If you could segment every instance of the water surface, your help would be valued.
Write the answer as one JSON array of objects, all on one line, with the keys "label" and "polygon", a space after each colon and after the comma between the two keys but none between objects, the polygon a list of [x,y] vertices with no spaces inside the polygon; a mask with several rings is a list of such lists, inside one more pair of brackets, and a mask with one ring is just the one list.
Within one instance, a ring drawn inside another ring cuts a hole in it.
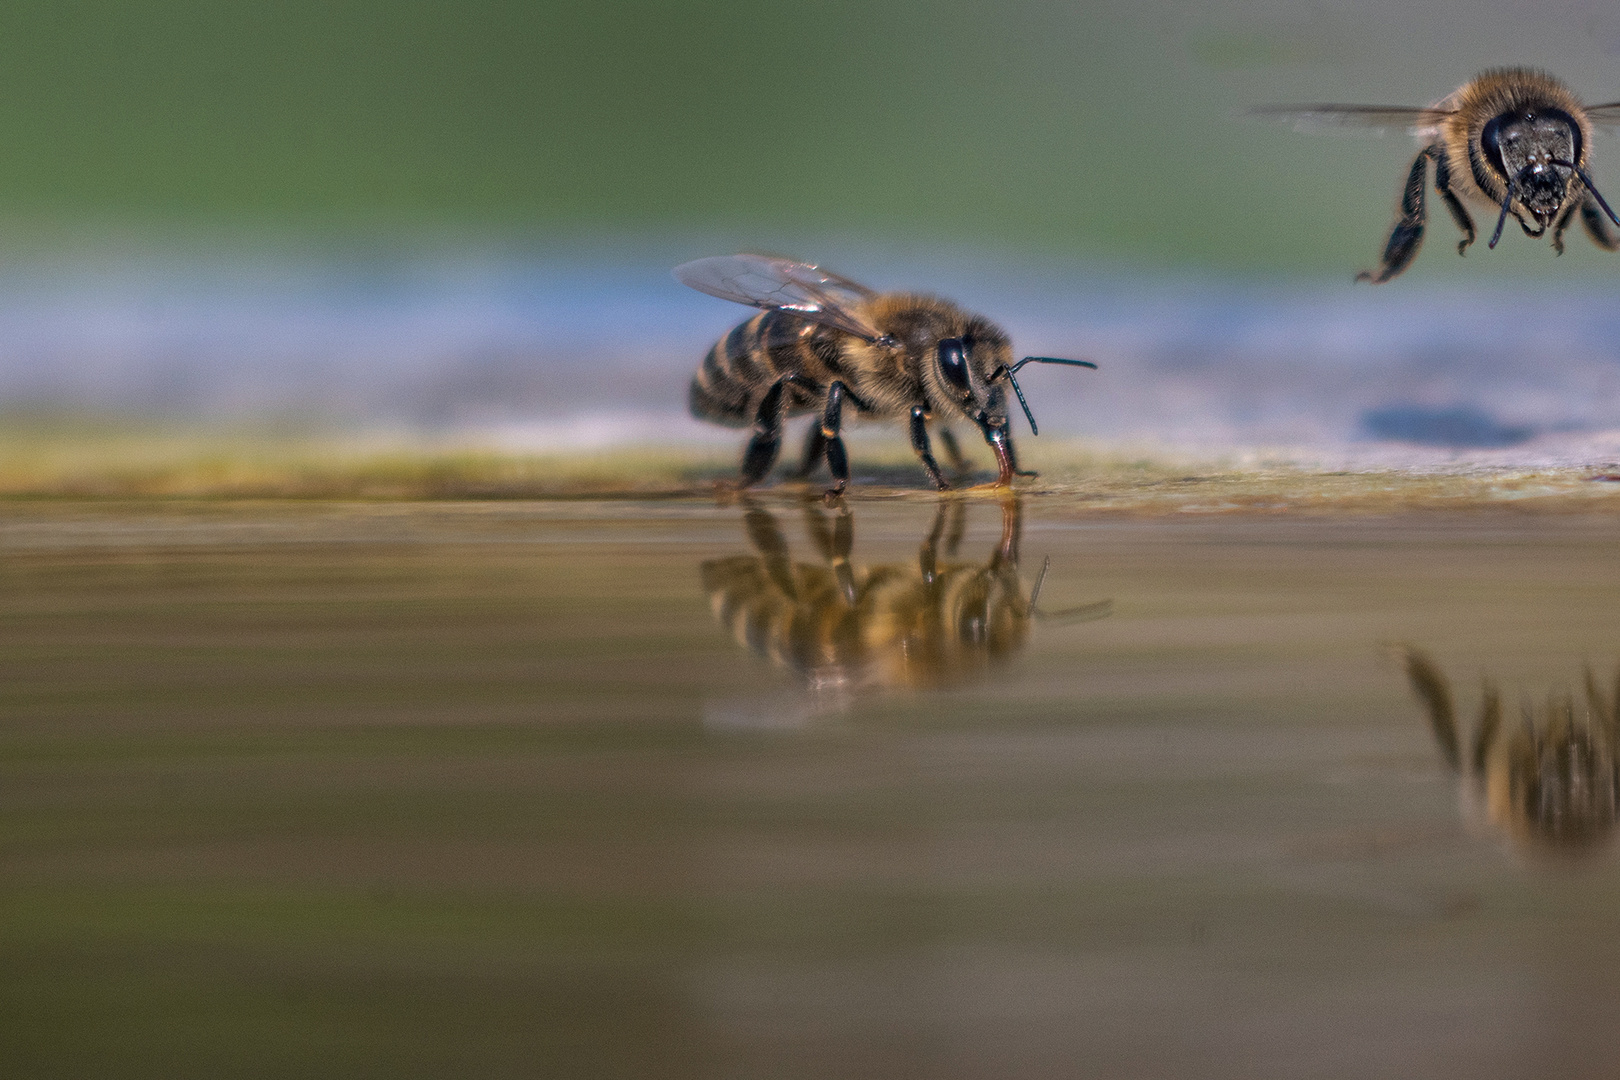
[{"label": "water surface", "polygon": [[1445,760],[1391,643],[1421,646],[1449,679],[1466,739],[1485,675],[1511,706],[1580,686],[1585,661],[1608,688],[1620,649],[1617,526],[1607,517],[1455,512],[1389,519],[1234,516],[1094,518],[1057,499],[855,500],[847,514],[773,495],[758,502],[423,504],[11,503],[0,529],[0,1065],[17,1076],[1025,1076],[1600,1075],[1619,1048],[1620,877],[1603,844],[1561,853],[1486,814]]}]

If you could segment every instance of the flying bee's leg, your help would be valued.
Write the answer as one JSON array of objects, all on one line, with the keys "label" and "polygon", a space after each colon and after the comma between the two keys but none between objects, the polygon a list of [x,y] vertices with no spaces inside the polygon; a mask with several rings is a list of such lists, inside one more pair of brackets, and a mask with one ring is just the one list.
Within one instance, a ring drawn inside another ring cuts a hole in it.
[{"label": "flying bee's leg", "polygon": [[958,473],[965,473],[972,467],[962,453],[959,443],[954,434],[948,426],[940,425],[938,432],[939,438],[943,445],[948,459],[953,470]]},{"label": "flying bee's leg", "polygon": [[1432,153],[1435,163],[1434,186],[1444,202],[1458,228],[1465,234],[1464,239],[1458,243],[1458,255],[1463,255],[1467,248],[1476,240],[1476,230],[1471,217],[1452,189],[1450,183],[1450,172],[1446,154],[1441,150]]},{"label": "flying bee's leg", "polygon": [[819,429],[825,445],[825,456],[836,486],[826,492],[829,497],[842,494],[850,478],[846,451],[840,435],[842,407],[846,389],[843,383],[835,380],[831,383],[827,395],[825,408]]},{"label": "flying bee's leg", "polygon": [[768,390],[757,407],[754,424],[754,434],[746,448],[739,484],[745,488],[756,484],[767,474],[777,458],[781,443],[783,402],[787,379],[778,379]]},{"label": "flying bee's leg", "polygon": [[1356,281],[1368,281],[1375,284],[1387,282],[1405,270],[1421,246],[1425,225],[1425,184],[1428,159],[1436,153],[1436,148],[1432,146],[1422,151],[1412,165],[1404,187],[1400,206],[1401,216],[1396,223],[1384,250],[1381,265],[1377,272],[1366,271],[1357,275]]},{"label": "flying bee's leg", "polygon": [[1563,255],[1565,247],[1562,236],[1577,209],[1576,205],[1572,202],[1565,205],[1555,220],[1552,231],[1551,243],[1556,255]]},{"label": "flying bee's leg", "polygon": [[800,467],[794,475],[799,479],[808,478],[815,470],[826,453],[826,440],[819,423],[813,421],[809,426]]},{"label": "flying bee's leg", "polygon": [[944,479],[932,452],[926,425],[926,414],[922,406],[914,406],[910,413],[910,437],[912,446],[938,490],[947,490],[951,485]]},{"label": "flying bee's leg", "polygon": [[1620,250],[1620,242],[1610,230],[1595,200],[1588,194],[1582,201],[1580,208],[1581,221],[1586,231],[1595,244],[1607,251]]}]

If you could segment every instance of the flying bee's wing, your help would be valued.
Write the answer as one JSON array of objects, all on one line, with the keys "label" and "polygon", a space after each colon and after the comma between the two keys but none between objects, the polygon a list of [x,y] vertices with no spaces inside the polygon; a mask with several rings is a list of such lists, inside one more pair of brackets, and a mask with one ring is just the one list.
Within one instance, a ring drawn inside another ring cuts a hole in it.
[{"label": "flying bee's wing", "polygon": [[1399,128],[1415,134],[1423,134],[1432,130],[1445,118],[1453,114],[1452,110],[1442,108],[1327,104],[1261,106],[1250,110],[1250,115],[1289,123],[1297,131],[1313,133],[1359,131],[1376,133]]},{"label": "flying bee's wing", "polygon": [[878,294],[872,290],[813,265],[771,256],[741,254],[698,259],[675,267],[672,276],[685,285],[710,295],[769,310],[782,310],[870,341],[876,341],[885,335],[851,310]]},{"label": "flying bee's wing", "polygon": [[1613,132],[1620,131],[1620,102],[1614,102],[1590,107],[1585,110],[1587,116],[1595,127],[1601,128]]}]

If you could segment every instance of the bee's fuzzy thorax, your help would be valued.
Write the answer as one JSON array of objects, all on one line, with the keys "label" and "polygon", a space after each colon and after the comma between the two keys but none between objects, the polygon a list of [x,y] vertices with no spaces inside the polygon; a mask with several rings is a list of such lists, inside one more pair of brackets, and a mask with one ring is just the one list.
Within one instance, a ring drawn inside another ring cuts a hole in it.
[{"label": "bee's fuzzy thorax", "polygon": [[915,403],[926,402],[931,413],[948,419],[968,416],[956,392],[940,379],[935,353],[941,340],[965,337],[974,342],[968,358],[986,383],[997,367],[1011,362],[1010,342],[1005,332],[989,320],[932,295],[913,293],[885,293],[872,298],[864,312],[874,326],[895,339],[896,347],[886,348],[854,339],[844,339],[849,372],[856,377],[858,389],[872,406],[872,414],[890,417],[903,416]]}]

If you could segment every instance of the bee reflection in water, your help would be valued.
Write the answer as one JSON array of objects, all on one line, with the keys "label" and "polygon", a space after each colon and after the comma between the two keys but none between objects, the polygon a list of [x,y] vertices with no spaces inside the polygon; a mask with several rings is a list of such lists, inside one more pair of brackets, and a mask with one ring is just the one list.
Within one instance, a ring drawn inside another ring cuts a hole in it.
[{"label": "bee reflection in water", "polygon": [[820,563],[795,563],[775,516],[759,507],[749,509],[744,523],[756,553],[709,560],[702,565],[702,581],[717,620],[732,629],[740,645],[790,671],[812,690],[830,692],[883,688],[938,688],[972,683],[1025,646],[1033,618],[1081,622],[1109,615],[1111,600],[1049,613],[1037,608],[1045,567],[1027,593],[1018,572],[1022,503],[1011,498],[1001,502],[1002,529],[999,543],[984,563],[955,562],[966,527],[965,504],[953,499],[941,503],[915,562],[862,567],[851,561],[855,520],[847,507],[830,516],[817,504],[805,505],[806,527],[820,555]]},{"label": "bee reflection in water", "polygon": [[1460,739],[1449,684],[1434,660],[1421,650],[1404,646],[1401,651],[1410,684],[1424,705],[1443,758],[1463,782],[1464,797],[1473,818],[1509,840],[1519,850],[1533,854],[1592,855],[1610,846],[1620,814],[1620,765],[1615,754],[1620,727],[1620,673],[1614,698],[1606,696],[1587,667],[1583,702],[1567,691],[1554,693],[1541,704],[1522,703],[1520,723],[1504,725],[1500,692],[1489,678],[1484,680],[1478,717],[1467,752]]}]

